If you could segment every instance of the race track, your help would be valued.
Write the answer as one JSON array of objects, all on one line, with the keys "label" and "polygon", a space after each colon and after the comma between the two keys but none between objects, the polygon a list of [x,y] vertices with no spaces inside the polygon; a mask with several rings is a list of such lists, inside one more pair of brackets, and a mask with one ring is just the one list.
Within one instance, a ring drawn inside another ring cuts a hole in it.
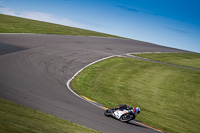
[{"label": "race track", "polygon": [[108,133],[141,133],[146,132],[144,133],[158,132],[135,123],[123,123],[113,119],[105,117],[103,113],[104,111],[74,95],[66,86],[66,82],[79,70],[88,64],[99,59],[109,56],[135,52],[187,52],[180,50],[165,47],[139,41],[119,39],[109,38],[87,37],[77,36],[55,35],[25,34],[0,34],[0,97],[19,104],[47,113],[78,124],[97,130]]}]

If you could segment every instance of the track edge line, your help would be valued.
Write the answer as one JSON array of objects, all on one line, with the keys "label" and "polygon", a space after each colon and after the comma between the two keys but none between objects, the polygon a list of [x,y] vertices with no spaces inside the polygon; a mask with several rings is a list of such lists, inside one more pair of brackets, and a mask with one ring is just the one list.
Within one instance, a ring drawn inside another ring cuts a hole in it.
[{"label": "track edge line", "polygon": [[[98,105],[97,106],[98,103],[92,100],[91,100],[88,98],[87,97],[78,95],[77,93],[73,91],[73,90],[70,86],[70,82],[82,71],[86,68],[96,63],[110,58],[117,57],[121,57],[121,55],[113,55],[111,56],[105,57],[95,61],[91,63],[90,63],[81,69],[72,76],[73,77],[69,79],[66,84],[67,87],[73,94],[87,102],[88,102],[93,105],[104,110],[108,109],[110,108],[104,107],[106,106],[100,104]],[[149,125],[145,124],[144,123],[135,121],[137,123],[153,130],[160,132],[166,133],[166,132],[159,129],[157,129]],[[129,54],[125,54],[128,55],[132,53],[127,53]]]}]

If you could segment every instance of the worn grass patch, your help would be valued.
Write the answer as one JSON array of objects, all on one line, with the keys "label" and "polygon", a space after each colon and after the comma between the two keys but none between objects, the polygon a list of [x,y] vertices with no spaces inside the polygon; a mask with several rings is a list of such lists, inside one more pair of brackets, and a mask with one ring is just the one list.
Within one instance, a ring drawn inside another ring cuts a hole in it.
[{"label": "worn grass patch", "polygon": [[127,58],[122,58],[116,57],[99,62],[83,70],[71,83],[71,87],[79,94],[87,97],[108,107],[115,107],[116,105],[125,103],[132,106],[137,106],[141,107],[142,111],[140,115],[138,115],[137,119],[158,128],[168,132],[181,133],[196,132],[200,132],[200,112],[199,114],[200,106],[200,73],[199,71],[162,64],[154,63],[135,59]]},{"label": "worn grass patch", "polygon": [[185,66],[196,68],[199,68],[200,70],[200,54],[198,53],[143,53],[141,54],[135,54],[135,56],[137,56],[150,59],[163,62],[174,64]]},{"label": "worn grass patch", "polygon": [[58,118],[41,112],[31,109],[25,107],[2,99],[0,99],[0,132],[3,133],[29,133],[27,132],[36,133],[85,133],[99,133],[99,132],[67,121]]},{"label": "worn grass patch", "polygon": [[83,29],[66,26],[45,22],[33,20],[22,18],[6,15],[0,14],[0,33],[34,33],[49,34],[53,34],[72,35],[89,36],[106,37],[110,37],[119,38],[123,38],[121,37],[107,34]]}]

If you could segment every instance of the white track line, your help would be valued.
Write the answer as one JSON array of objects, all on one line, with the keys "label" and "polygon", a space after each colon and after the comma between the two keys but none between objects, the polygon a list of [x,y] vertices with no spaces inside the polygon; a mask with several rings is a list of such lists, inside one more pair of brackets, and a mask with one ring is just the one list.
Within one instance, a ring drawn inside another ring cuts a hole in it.
[{"label": "white track line", "polygon": [[109,56],[95,61],[87,65],[81,69],[76,73],[75,74],[72,78],[68,80],[66,84],[69,90],[74,94],[80,98],[94,105],[95,106],[100,108],[102,109],[104,109],[99,106],[95,104],[94,103],[87,100],[79,95],[75,92],[74,92],[70,86],[70,82],[82,71],[86,68],[94,64],[103,60],[118,56],[119,55],[111,55],[113,56]]},{"label": "white track line", "polygon": [[[103,60],[108,59],[114,57],[121,57],[121,55],[111,55],[113,56],[109,56],[95,61],[87,65],[81,69],[76,73],[75,74],[72,78],[67,81],[66,85],[70,91],[78,97],[86,101],[95,106],[104,110],[106,110],[106,109],[101,107],[90,101],[89,101],[86,99],[82,97],[75,92],[74,92],[70,86],[70,82],[82,71],[86,68],[94,64]],[[146,124],[144,124],[140,122],[134,121],[136,123],[144,126],[145,127],[149,128],[156,131],[163,132],[165,132],[159,129],[157,129]],[[134,53],[129,53],[125,55],[133,54]],[[152,53],[150,52],[144,52],[147,53]]]}]

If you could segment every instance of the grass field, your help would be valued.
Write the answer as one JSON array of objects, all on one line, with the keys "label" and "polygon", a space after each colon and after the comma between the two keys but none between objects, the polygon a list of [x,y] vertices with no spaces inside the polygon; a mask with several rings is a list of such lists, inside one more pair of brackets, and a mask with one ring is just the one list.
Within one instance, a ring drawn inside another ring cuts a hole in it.
[{"label": "grass field", "polygon": [[[94,64],[86,69],[72,81],[72,88],[78,93],[105,105],[108,107],[113,107],[119,104],[125,103],[134,106],[139,106],[142,110],[141,114],[136,118],[140,120],[165,131],[177,133],[196,132],[200,132],[200,115],[199,111],[200,107],[200,72],[183,68],[148,62],[134,59],[124,58],[114,58]],[[97,132],[86,128],[37,111],[0,99],[0,132],[7,132],[51,132]],[[92,31],[49,23],[10,16],[0,14],[0,33],[30,33],[55,34],[89,36],[107,37],[111,37],[122,38],[120,37]],[[146,54],[136,55],[142,57],[165,62],[199,68],[199,54],[183,54],[170,53],[161,55],[157,54],[151,55]]]},{"label": "grass field", "polygon": [[100,133],[100,132],[81,126],[58,118],[41,112],[30,109],[20,105],[15,104],[11,102],[1,99],[0,100],[0,133],[49,133],[96,133]]},{"label": "grass field", "polygon": [[83,70],[71,83],[71,87],[79,94],[87,97],[108,107],[114,107],[121,104],[125,103],[132,106],[137,106],[141,107],[142,111],[140,115],[138,115],[137,119],[141,120],[141,121],[163,130],[168,132],[177,133],[184,133],[193,132],[195,133],[200,131],[200,112],[199,114],[200,106],[200,71],[193,70],[167,65],[149,62],[135,59],[127,58],[121,58],[117,57],[102,61],[97,63]]},{"label": "grass field", "polygon": [[198,53],[143,53],[141,54],[135,54],[135,56],[137,56],[150,59],[163,62],[174,64],[185,66],[196,68],[199,68],[200,70],[200,54]]},{"label": "grass field", "polygon": [[50,23],[39,21],[22,18],[11,16],[0,14],[0,33],[34,33],[49,34],[53,34],[72,35],[89,36],[106,37],[110,37],[119,38],[123,38],[117,36],[106,34],[88,30],[66,26]]}]

